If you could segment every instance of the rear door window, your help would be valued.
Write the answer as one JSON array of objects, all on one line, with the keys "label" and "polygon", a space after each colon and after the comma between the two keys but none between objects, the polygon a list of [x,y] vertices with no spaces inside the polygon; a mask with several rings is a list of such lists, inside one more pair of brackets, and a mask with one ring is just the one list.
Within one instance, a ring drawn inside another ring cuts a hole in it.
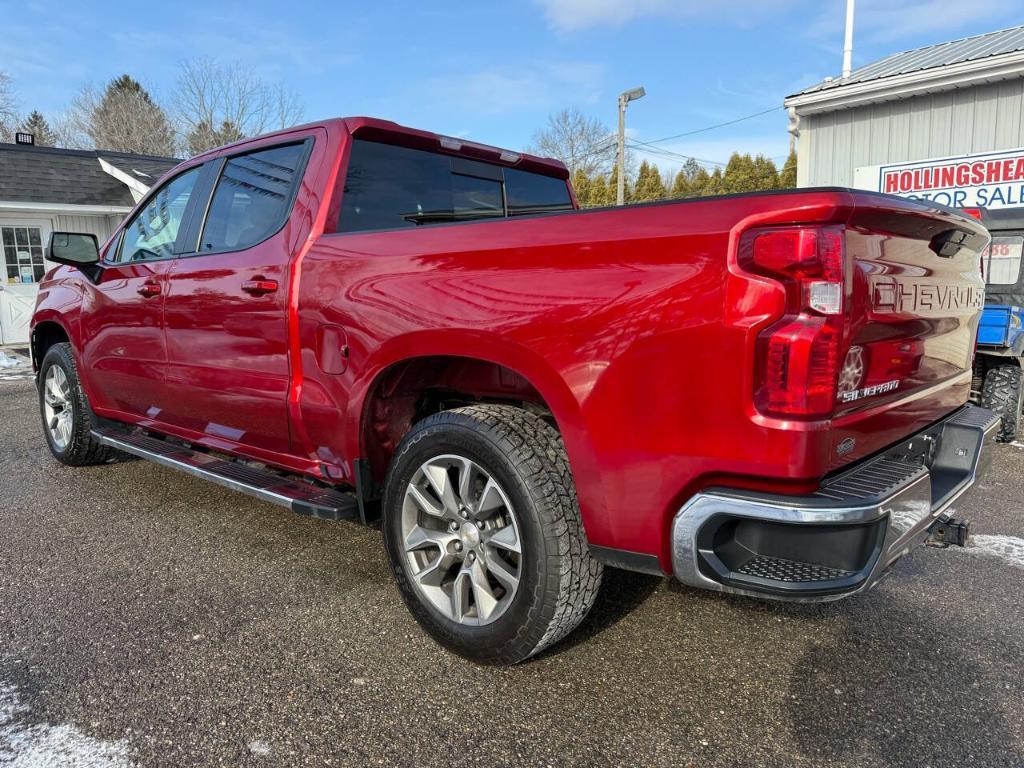
[{"label": "rear door window", "polygon": [[467,221],[560,210],[572,210],[572,203],[565,180],[483,162],[422,150],[357,139],[351,149],[337,231],[344,232],[405,228],[448,222]]},{"label": "rear door window", "polygon": [[1024,236],[994,236],[990,247],[982,252],[982,262],[986,284],[993,285],[1016,285],[1019,277],[1022,254],[1024,250]]},{"label": "rear door window", "polygon": [[245,249],[263,241],[280,229],[288,215],[297,179],[301,174],[306,147],[306,143],[295,143],[247,153],[229,158],[224,164],[211,201],[201,239],[200,253]]}]

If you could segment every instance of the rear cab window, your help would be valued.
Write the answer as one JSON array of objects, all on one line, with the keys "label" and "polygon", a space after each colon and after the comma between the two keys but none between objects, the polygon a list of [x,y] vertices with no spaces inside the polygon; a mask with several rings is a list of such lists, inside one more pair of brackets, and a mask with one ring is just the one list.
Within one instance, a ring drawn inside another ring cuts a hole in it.
[{"label": "rear cab window", "polygon": [[472,221],[574,209],[567,183],[561,178],[456,156],[355,138],[350,154],[337,230],[341,232],[398,229],[443,223]]}]

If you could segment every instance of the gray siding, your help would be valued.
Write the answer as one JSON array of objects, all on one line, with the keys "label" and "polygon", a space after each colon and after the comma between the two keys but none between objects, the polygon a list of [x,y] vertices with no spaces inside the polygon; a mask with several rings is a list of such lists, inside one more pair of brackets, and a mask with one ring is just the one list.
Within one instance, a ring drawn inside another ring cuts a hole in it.
[{"label": "gray siding", "polygon": [[800,117],[798,181],[799,186],[852,185],[857,167],[989,151],[1012,149],[1024,146],[1024,78],[947,92],[924,95],[898,101]]},{"label": "gray siding", "polygon": [[53,216],[53,231],[63,231],[95,234],[101,245],[113,232],[120,220],[117,216],[73,215],[64,214]]}]

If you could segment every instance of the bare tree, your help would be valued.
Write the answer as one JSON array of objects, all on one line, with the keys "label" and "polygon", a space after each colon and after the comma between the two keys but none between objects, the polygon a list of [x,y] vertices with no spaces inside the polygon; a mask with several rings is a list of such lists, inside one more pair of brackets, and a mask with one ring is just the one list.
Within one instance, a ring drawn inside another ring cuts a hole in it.
[{"label": "bare tree", "polygon": [[296,94],[282,85],[267,83],[239,64],[222,64],[210,59],[199,58],[182,62],[180,75],[171,101],[174,120],[188,150],[194,154],[234,140],[293,125],[301,119],[303,110]]},{"label": "bare tree", "polygon": [[609,173],[614,165],[617,145],[613,134],[598,120],[586,117],[577,107],[571,107],[549,115],[546,126],[535,133],[530,152],[559,159],[567,166],[571,174],[581,170],[589,177],[599,174],[603,175]]},{"label": "bare tree", "polygon": [[17,105],[10,77],[4,72],[0,71],[0,141],[9,141],[13,139],[13,133],[18,122]]},{"label": "bare tree", "polygon": [[127,74],[112,81],[99,93],[89,86],[84,87],[73,104],[70,113],[70,133],[86,136],[94,148],[151,155],[172,156],[176,153],[175,136],[166,114],[141,85]]},{"label": "bare tree", "polygon": [[73,106],[70,110],[53,118],[51,128],[54,138],[54,146],[71,149],[93,149],[94,145],[88,134],[83,130],[82,122]]}]

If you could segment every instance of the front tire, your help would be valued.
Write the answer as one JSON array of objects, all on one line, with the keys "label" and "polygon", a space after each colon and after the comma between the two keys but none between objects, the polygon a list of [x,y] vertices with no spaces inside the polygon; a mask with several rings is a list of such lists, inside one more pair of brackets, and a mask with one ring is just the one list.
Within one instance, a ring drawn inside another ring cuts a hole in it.
[{"label": "front tire", "polygon": [[91,411],[79,379],[71,345],[65,342],[55,344],[48,349],[40,366],[38,377],[38,387],[40,410],[44,434],[51,452],[58,461],[71,466],[81,466],[105,463],[112,456],[112,450],[94,440],[91,435],[92,423]]},{"label": "front tire", "polygon": [[1011,442],[1016,439],[1017,432],[1020,426],[1024,399],[1024,372],[1017,364],[1003,364],[989,369],[985,374],[980,401],[981,405],[999,415],[1002,419],[997,437],[998,442]]},{"label": "front tire", "polygon": [[561,640],[581,622],[592,606],[601,581],[602,567],[590,554],[584,534],[573,482],[560,434],[539,417],[511,406],[475,405],[434,414],[415,425],[396,450],[387,475],[384,496],[384,538],[394,575],[407,606],[424,629],[443,646],[473,661],[486,664],[514,664]]}]

